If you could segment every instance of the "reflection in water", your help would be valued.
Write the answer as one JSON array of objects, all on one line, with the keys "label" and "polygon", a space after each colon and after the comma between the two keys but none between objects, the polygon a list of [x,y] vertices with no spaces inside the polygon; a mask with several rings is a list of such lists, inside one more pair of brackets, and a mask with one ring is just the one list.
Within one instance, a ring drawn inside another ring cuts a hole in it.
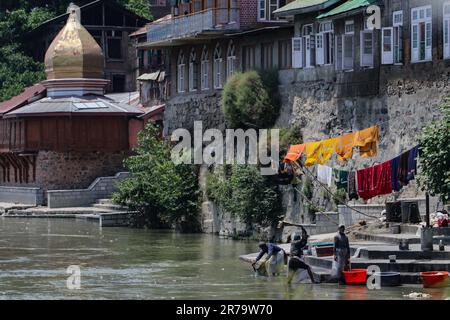
[{"label": "reflection in water", "polygon": [[[100,229],[97,224],[74,220],[20,219],[0,218],[0,299],[403,299],[403,295],[413,292],[425,292],[419,287],[403,287],[371,292],[364,287],[351,287],[328,284],[317,285],[307,284],[287,286],[284,277],[270,278],[255,277],[250,266],[238,260],[238,256],[256,251],[258,246],[255,242],[233,241],[210,235],[186,235],[169,232],[162,232],[121,228],[110,228]],[[70,291],[66,287],[66,268],[71,265],[79,265],[81,269],[81,290]],[[436,299],[443,299],[449,296],[445,289],[429,289],[429,293]]]}]

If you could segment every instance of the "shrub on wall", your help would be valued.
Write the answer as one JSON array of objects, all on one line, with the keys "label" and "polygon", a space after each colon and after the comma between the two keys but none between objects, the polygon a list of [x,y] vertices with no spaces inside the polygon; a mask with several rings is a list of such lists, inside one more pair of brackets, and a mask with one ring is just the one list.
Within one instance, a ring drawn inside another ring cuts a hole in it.
[{"label": "shrub on wall", "polygon": [[259,223],[266,226],[275,224],[281,211],[281,199],[278,187],[271,184],[269,179],[261,174],[257,166],[247,165],[231,165],[229,176],[226,172],[227,168],[224,166],[216,168],[215,172],[209,174],[206,180],[206,191],[209,198],[225,211],[247,223]]},{"label": "shrub on wall", "polygon": [[433,195],[439,195],[444,202],[450,202],[450,118],[450,100],[448,100],[441,106],[443,116],[440,120],[436,121],[425,128],[419,140],[421,148],[421,152],[419,162],[419,173],[420,171],[419,181],[422,187]]},{"label": "shrub on wall", "polygon": [[136,154],[125,160],[125,164],[131,174],[130,178],[124,180],[118,185],[119,191],[112,196],[116,203],[127,206],[133,211],[139,212],[132,216],[132,225],[139,227],[148,227],[153,228],[166,227],[174,225],[185,231],[199,231],[197,217],[199,210],[199,195],[197,175],[197,167],[190,165],[176,165],[171,161],[170,152],[170,145],[164,140],[158,138],[158,129],[150,122],[145,130],[139,134],[139,147],[135,150]]},{"label": "shrub on wall", "polygon": [[270,128],[274,123],[279,114],[278,91],[278,80],[275,81],[272,72],[259,72],[253,70],[243,73],[238,73],[232,76],[226,83],[222,92],[221,107],[226,119],[231,127],[244,129],[249,128]]}]

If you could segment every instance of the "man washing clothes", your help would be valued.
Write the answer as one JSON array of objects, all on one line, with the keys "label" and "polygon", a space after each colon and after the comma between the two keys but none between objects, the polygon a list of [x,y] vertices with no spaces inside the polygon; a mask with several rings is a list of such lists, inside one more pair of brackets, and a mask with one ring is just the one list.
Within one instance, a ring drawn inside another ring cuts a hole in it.
[{"label": "man washing clothes", "polygon": [[299,269],[304,269],[307,271],[312,283],[319,283],[314,280],[314,276],[312,272],[311,267],[304,262],[303,250],[305,249],[307,245],[308,235],[306,230],[301,226],[302,232],[302,236],[295,234],[293,241],[291,242],[290,257],[288,265],[288,276],[287,283],[291,284],[294,276]]},{"label": "man washing clothes", "polygon": [[348,237],[345,234],[345,226],[341,224],[338,229],[338,233],[334,236],[334,259],[336,262],[336,268],[337,266],[336,274],[339,280],[339,282],[343,282],[343,271],[348,271],[350,266],[350,249]]}]

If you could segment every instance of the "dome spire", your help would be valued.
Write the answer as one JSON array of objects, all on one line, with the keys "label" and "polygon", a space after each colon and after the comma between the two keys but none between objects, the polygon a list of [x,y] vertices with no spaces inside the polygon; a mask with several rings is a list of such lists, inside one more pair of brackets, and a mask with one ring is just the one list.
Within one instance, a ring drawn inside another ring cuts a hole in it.
[{"label": "dome spire", "polygon": [[103,72],[104,62],[102,50],[96,41],[90,34],[81,24],[81,12],[79,7],[71,3],[67,10],[69,17],[66,24],[55,38],[47,50],[45,58],[45,65],[48,80],[73,78],[94,79],[103,78]]}]

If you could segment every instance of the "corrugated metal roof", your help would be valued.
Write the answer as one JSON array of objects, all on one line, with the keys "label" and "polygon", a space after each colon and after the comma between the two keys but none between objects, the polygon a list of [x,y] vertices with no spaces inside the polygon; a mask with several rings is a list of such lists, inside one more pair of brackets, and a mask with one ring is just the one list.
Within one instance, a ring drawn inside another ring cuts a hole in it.
[{"label": "corrugated metal roof", "polygon": [[151,73],[147,73],[143,74],[137,78],[137,80],[144,81],[154,81],[158,80],[159,74],[160,76],[160,72],[158,69],[158,71]]},{"label": "corrugated metal roof", "polygon": [[328,17],[333,16],[347,12],[363,7],[378,3],[380,1],[378,0],[349,0],[333,9],[318,16],[317,19],[322,19]]},{"label": "corrugated metal roof", "polygon": [[295,0],[280,8],[273,12],[277,15],[288,15],[299,14],[305,12],[310,12],[328,8],[330,6],[338,2],[340,0]]},{"label": "corrugated metal roof", "polygon": [[14,97],[9,100],[0,103],[0,115],[6,113],[26,104],[31,100],[40,96],[46,91],[45,87],[40,84],[35,85],[27,88],[20,94]]},{"label": "corrugated metal roof", "polygon": [[67,113],[75,114],[92,113],[117,114],[122,114],[139,115],[143,113],[141,110],[126,104],[117,103],[112,100],[105,97],[91,96],[85,96],[81,97],[72,97],[50,98],[48,97],[22,107],[14,111],[7,113],[5,117],[21,116],[28,115],[56,114]]}]

